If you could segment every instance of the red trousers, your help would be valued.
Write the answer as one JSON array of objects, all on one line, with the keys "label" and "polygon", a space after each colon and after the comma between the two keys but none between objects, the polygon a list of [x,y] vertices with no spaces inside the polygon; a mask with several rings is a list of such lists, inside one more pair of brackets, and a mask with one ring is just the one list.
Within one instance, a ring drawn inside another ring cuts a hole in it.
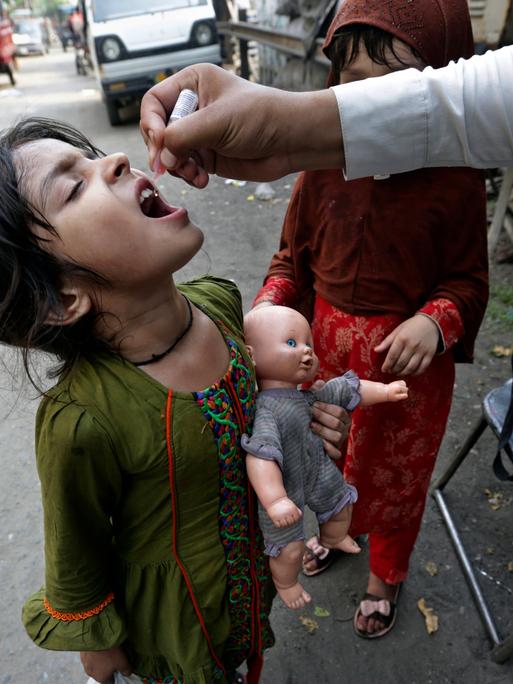
[{"label": "red trousers", "polygon": [[[419,530],[428,487],[438,451],[444,434],[451,403],[454,380],[454,363],[452,353],[448,352],[434,357],[430,366],[421,376],[405,378],[409,388],[409,398],[402,402],[355,409],[345,458],[340,464],[347,481],[357,487],[359,499],[354,506],[350,534],[354,535],[369,534],[370,570],[385,582],[395,584],[406,579],[409,561]],[[320,378],[327,380],[352,368],[362,379],[389,382],[397,378],[379,371],[386,354],[377,355],[373,348],[403,321],[400,317],[390,315],[365,317],[346,314],[317,296],[312,326],[315,350],[320,360]]]}]

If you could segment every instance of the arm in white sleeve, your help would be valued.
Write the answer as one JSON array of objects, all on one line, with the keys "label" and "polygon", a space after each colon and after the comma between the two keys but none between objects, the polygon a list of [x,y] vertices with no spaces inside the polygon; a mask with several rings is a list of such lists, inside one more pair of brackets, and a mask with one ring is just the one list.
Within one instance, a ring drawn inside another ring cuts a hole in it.
[{"label": "arm in white sleeve", "polygon": [[376,78],[333,87],[340,113],[346,163],[345,172],[347,180],[379,174],[398,173],[424,167],[472,166],[478,168],[513,166],[513,45],[459,62],[437,70],[428,67],[422,72],[411,69]]}]

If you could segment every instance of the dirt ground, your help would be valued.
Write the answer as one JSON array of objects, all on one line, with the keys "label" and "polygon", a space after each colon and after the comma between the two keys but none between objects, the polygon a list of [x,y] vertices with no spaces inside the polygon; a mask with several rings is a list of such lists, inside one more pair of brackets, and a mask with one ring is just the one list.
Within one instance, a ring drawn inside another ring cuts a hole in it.
[{"label": "dirt ground", "polygon": [[[490,648],[435,504],[428,500],[419,540],[411,562],[411,570],[400,599],[398,622],[392,634],[375,643],[358,639],[352,632],[352,615],[366,582],[366,550],[357,558],[344,559],[320,577],[304,581],[314,598],[311,606],[297,614],[276,603],[272,615],[278,643],[268,654],[262,684],[338,684],[344,682],[357,684],[505,684],[513,682],[513,661],[499,666],[490,659]],[[5,350],[0,353],[0,631],[0,684],[85,684],[85,679],[76,654],[47,652],[35,647],[24,633],[19,617],[24,600],[44,582],[40,494],[34,462],[33,417],[36,406],[35,393],[21,383],[21,367],[15,357]],[[173,179],[163,179],[165,195],[183,201],[206,233],[205,249],[183,276],[211,271],[239,282],[247,309],[258,287],[275,245],[293,179],[283,179],[272,184],[276,194],[272,203],[253,200],[256,184],[236,187],[216,178],[205,192],[192,191]],[[513,572],[507,568],[513,560],[513,484],[497,482],[491,468],[496,441],[486,433],[446,491],[502,636],[513,632]],[[76,81],[70,55],[53,54],[24,62],[16,93],[0,94],[0,129],[21,114],[37,113],[69,120],[92,136],[105,151],[125,150],[139,168],[145,168],[145,155],[135,122],[116,130],[110,128],[92,78]],[[492,265],[492,297],[477,344],[475,365],[458,367],[453,409],[436,471],[441,469],[461,443],[479,415],[482,397],[510,377],[510,358],[494,356],[493,348],[513,346],[513,263]],[[421,597],[439,618],[439,629],[429,636],[416,603]],[[512,247],[503,241],[502,249]]]}]

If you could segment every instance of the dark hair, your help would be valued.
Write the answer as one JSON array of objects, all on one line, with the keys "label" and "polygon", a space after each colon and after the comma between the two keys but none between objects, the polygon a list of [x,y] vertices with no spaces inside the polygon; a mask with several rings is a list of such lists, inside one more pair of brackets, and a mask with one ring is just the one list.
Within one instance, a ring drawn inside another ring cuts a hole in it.
[{"label": "dark hair", "polygon": [[46,322],[50,313],[59,316],[61,309],[60,288],[64,276],[71,276],[91,283],[108,284],[104,278],[87,267],[51,254],[43,248],[45,239],[34,235],[33,227],[38,226],[55,236],[56,231],[39,210],[31,204],[23,192],[24,170],[14,163],[14,152],[23,145],[44,139],[59,140],[87,153],[99,156],[104,156],[82,133],[67,124],[51,119],[31,117],[23,120],[0,133],[0,342],[17,347],[22,351],[24,367],[31,382],[38,389],[29,365],[29,351],[38,349],[56,355],[60,362],[57,368],[51,369],[50,376],[68,372],[83,352],[109,349],[109,344],[94,336],[94,325],[99,315],[99,311],[93,311],[70,326],[50,325]]},{"label": "dark hair", "polygon": [[[336,32],[327,50],[328,56],[332,64],[332,69],[334,76],[338,80],[340,72],[354,61],[359,53],[362,41],[372,62],[396,69],[396,65],[389,63],[389,55],[392,54],[398,62],[406,68],[412,66],[399,57],[395,49],[394,42],[395,35],[382,29],[366,24],[355,23],[344,27]],[[409,46],[412,56],[423,63],[422,57],[413,47]]]}]

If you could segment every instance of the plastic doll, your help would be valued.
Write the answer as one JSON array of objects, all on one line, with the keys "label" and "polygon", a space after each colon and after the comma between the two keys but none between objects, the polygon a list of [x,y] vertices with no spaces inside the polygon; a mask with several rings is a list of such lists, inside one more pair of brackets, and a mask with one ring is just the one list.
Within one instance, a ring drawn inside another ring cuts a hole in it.
[{"label": "plastic doll", "polygon": [[300,608],[312,599],[298,580],[304,546],[303,512],[305,503],[316,513],[320,527],[320,538],[323,546],[355,553],[360,549],[347,533],[351,519],[352,505],[357,497],[356,489],[345,482],[341,473],[324,451],[321,438],[310,431],[311,405],[317,400],[337,404],[351,412],[357,405],[368,406],[377,403],[407,399],[408,390],[405,381],[395,381],[388,384],[361,380],[351,371],[326,383],[320,391],[303,391],[297,389],[299,385],[313,381],[318,367],[318,359],[313,350],[311,329],[307,321],[298,311],[283,306],[267,306],[252,310],[245,318],[245,333],[247,345],[254,362],[259,388],[256,419],[251,439],[244,435],[242,444],[248,453],[246,460],[248,476],[259,500],[259,517],[274,582],[279,595],[289,608]]}]

